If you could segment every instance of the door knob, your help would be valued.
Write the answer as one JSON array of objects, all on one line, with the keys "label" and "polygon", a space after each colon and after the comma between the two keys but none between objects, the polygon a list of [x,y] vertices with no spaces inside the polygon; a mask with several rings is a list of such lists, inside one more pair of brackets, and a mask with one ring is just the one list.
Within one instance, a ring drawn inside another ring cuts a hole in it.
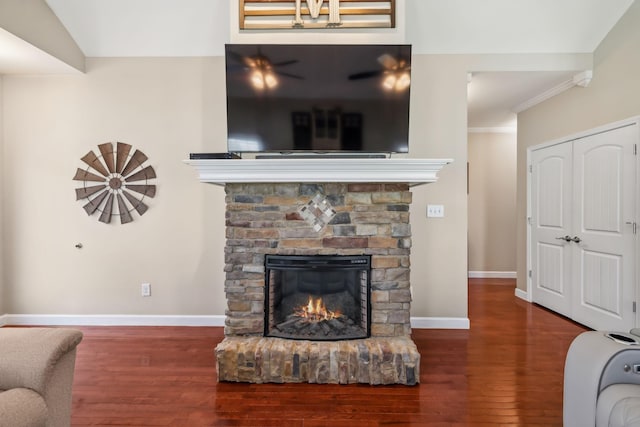
[{"label": "door knob", "polygon": [[572,241],[576,243],[580,243],[581,241],[581,240],[578,236],[574,236],[574,237],[570,239]]},{"label": "door knob", "polygon": [[571,242],[572,240],[572,238],[570,236],[566,235],[567,236],[559,237],[554,238],[557,240],[563,240],[567,242]]}]

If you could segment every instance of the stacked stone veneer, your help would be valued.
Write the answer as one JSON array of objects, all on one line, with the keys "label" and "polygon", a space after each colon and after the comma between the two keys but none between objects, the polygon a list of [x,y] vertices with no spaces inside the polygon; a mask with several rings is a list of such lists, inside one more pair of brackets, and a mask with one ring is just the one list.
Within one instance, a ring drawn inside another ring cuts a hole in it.
[{"label": "stacked stone veneer", "polygon": [[[410,261],[411,231],[409,221],[410,190],[407,184],[372,184],[324,183],[320,184],[272,183],[226,184],[226,206],[225,289],[228,306],[225,327],[225,339],[217,348],[218,377],[221,381],[342,383],[363,382],[373,384],[418,383],[420,355],[410,337]],[[264,332],[265,254],[298,255],[372,255],[371,290],[371,339],[335,342],[311,342],[262,337]],[[297,211],[318,194],[322,194],[335,210],[335,217],[320,230],[315,229]]]}]

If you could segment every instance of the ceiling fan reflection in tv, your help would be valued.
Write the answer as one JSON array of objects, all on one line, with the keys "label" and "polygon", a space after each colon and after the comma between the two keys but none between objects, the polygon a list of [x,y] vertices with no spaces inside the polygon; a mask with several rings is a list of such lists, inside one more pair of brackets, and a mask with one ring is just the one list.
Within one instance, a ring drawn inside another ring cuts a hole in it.
[{"label": "ceiling fan reflection in tv", "polygon": [[279,68],[297,63],[298,59],[286,60],[274,63],[267,57],[261,53],[260,45],[258,46],[257,53],[253,55],[242,55],[233,51],[227,51],[228,57],[237,62],[237,66],[232,66],[227,68],[229,72],[233,72],[234,67],[239,72],[243,72],[248,73],[250,81],[254,88],[258,90],[269,89],[275,88],[279,82],[278,76],[299,79],[304,79],[301,76],[292,74],[279,70]]},{"label": "ceiling fan reflection in tv", "polygon": [[390,90],[403,91],[409,88],[411,80],[410,74],[411,70],[411,64],[410,60],[401,56],[394,56],[387,53],[378,56],[378,62],[382,65],[382,69],[366,71],[349,75],[349,80],[355,80],[382,76],[382,83],[383,87]]}]

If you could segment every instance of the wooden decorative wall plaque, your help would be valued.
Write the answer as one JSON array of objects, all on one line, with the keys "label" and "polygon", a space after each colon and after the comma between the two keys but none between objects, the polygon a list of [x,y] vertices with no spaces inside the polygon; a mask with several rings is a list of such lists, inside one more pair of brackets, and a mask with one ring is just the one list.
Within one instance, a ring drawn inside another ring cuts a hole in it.
[{"label": "wooden decorative wall plaque", "polygon": [[350,28],[395,28],[395,0],[239,0],[240,12],[240,29],[291,29]]}]

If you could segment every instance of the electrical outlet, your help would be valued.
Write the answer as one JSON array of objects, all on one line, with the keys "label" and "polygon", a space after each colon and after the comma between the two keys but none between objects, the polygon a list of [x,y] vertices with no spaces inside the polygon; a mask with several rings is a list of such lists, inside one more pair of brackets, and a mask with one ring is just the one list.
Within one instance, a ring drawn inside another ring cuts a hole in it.
[{"label": "electrical outlet", "polygon": [[150,297],[151,295],[151,284],[149,283],[142,283],[141,286],[141,295],[144,297]]},{"label": "electrical outlet", "polygon": [[429,204],[428,206],[427,204],[427,217],[433,218],[436,217],[444,217],[444,206],[442,205],[433,205]]}]

